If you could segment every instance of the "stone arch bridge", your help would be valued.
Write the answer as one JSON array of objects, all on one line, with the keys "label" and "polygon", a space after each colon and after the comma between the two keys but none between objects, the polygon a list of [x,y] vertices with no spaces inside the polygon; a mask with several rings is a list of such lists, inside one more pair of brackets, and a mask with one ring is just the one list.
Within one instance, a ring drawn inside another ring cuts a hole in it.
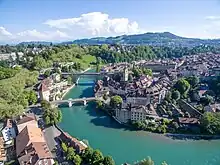
[{"label": "stone arch bridge", "polygon": [[85,105],[88,103],[86,102],[99,100],[99,98],[93,97],[87,97],[87,98],[85,97],[83,98],[79,98],[73,99],[71,98],[67,100],[59,100],[51,101],[50,103],[54,106],[56,106],[66,104],[70,107],[72,107],[73,103],[78,103],[76,102],[80,103],[84,103],[82,104]]}]

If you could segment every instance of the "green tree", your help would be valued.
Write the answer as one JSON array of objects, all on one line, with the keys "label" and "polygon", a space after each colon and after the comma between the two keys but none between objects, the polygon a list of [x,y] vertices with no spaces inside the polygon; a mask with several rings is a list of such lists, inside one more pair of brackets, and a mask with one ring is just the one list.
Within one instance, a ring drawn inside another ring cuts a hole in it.
[{"label": "green tree", "polygon": [[15,76],[20,70],[18,67],[18,69],[6,67],[1,67],[0,65],[0,80],[10,78]]},{"label": "green tree", "polygon": [[139,78],[141,76],[142,72],[142,70],[138,68],[133,68],[132,73],[133,71],[133,76]]},{"label": "green tree", "polygon": [[177,100],[181,99],[180,98],[180,92],[176,90],[175,89],[172,93],[172,99]]},{"label": "green tree", "polygon": [[134,121],[136,122],[132,122],[132,124],[135,128],[140,130],[145,129],[145,124],[141,121]]},{"label": "green tree", "polygon": [[46,68],[52,66],[52,63],[48,61],[46,61],[43,57],[39,56],[35,56],[33,60],[33,62],[31,68],[35,69],[39,69]]},{"label": "green tree", "polygon": [[22,94],[18,96],[17,99],[17,103],[21,105],[25,108],[28,106],[28,99],[25,98],[27,97],[23,94]]},{"label": "green tree", "polygon": [[183,78],[182,78],[178,80],[174,86],[174,88],[176,88],[180,93],[181,94],[186,95],[188,92],[190,88],[190,84],[187,82],[189,81],[187,81]]},{"label": "green tree", "polygon": [[88,163],[92,162],[93,150],[91,147],[87,147],[82,155],[83,159],[86,163]]},{"label": "green tree", "polygon": [[96,64],[96,72],[100,72],[101,69],[100,64]]},{"label": "green tree", "polygon": [[220,134],[220,113],[218,112],[214,113],[208,112],[206,112],[203,116],[201,120],[201,124],[205,131],[211,134]]},{"label": "green tree", "polygon": [[50,125],[51,123],[50,117],[48,116],[47,115],[44,119],[46,125]]},{"label": "green tree", "polygon": [[80,165],[82,161],[81,157],[79,155],[75,155],[73,159],[74,164],[76,165]]},{"label": "green tree", "polygon": [[20,76],[23,77],[25,81],[25,85],[26,87],[30,87],[36,84],[38,80],[39,73],[36,71],[30,72],[25,70],[23,71],[24,70],[20,71],[23,72],[23,75]]},{"label": "green tree", "polygon": [[31,90],[29,95],[29,99],[28,100],[30,104],[35,104],[37,102],[37,98],[36,93],[32,90]]},{"label": "green tree", "polygon": [[116,96],[112,96],[110,101],[110,105],[115,108],[116,107],[117,107],[122,104],[123,101],[121,97],[117,95]]},{"label": "green tree", "polygon": [[137,165],[154,165],[154,161],[149,157],[148,158],[134,164]]},{"label": "green tree", "polygon": [[[8,118],[12,118],[22,114],[24,111],[24,110],[28,105],[28,99],[29,95],[25,88],[35,83],[35,79],[36,77],[35,72],[32,72],[29,71],[25,69],[21,69],[15,76],[6,79],[0,80],[0,119]],[[34,74],[34,76],[33,77],[32,73]]]},{"label": "green tree", "polygon": [[49,77],[51,73],[51,71],[50,70],[46,70],[44,73],[44,74],[45,77]]},{"label": "green tree", "polygon": [[59,123],[60,122],[62,121],[62,114],[61,110],[58,110],[57,114],[58,113],[57,119]]},{"label": "green tree", "polygon": [[92,155],[92,161],[95,165],[96,164],[99,162],[103,161],[103,155],[100,150],[94,150],[93,154]]},{"label": "green tree", "polygon": [[151,69],[147,69],[145,68],[142,70],[143,74],[150,76],[153,76],[153,73]]},{"label": "green tree", "polygon": [[67,150],[67,160],[73,160],[75,155],[75,151],[73,147],[69,147]]},{"label": "green tree", "polygon": [[61,122],[62,118],[62,112],[57,108],[53,108],[49,107],[49,108],[44,110],[43,115],[43,116],[44,121],[50,121],[50,123],[47,122],[46,124],[48,125],[52,125],[57,124],[60,122]]},{"label": "green tree", "polygon": [[45,100],[42,100],[41,103],[41,107],[44,109],[49,109],[51,106],[49,102]]},{"label": "green tree", "polygon": [[29,104],[35,104],[37,102],[37,98],[36,93],[32,90],[28,91],[24,91],[24,93],[26,97],[27,101],[28,99]]},{"label": "green tree", "polygon": [[61,144],[62,150],[66,153],[68,149],[66,144],[63,142]]},{"label": "green tree", "polygon": [[115,163],[112,157],[110,156],[105,156],[103,162],[104,165],[115,165]]},{"label": "green tree", "polygon": [[166,94],[164,102],[164,105],[168,105],[169,101],[170,103],[172,99],[172,94],[169,90]]},{"label": "green tree", "polygon": [[196,76],[192,76],[190,77],[189,77],[186,79],[192,87],[194,87],[198,85],[200,81],[198,77]]},{"label": "green tree", "polygon": [[162,164],[160,165],[169,165],[165,162],[166,161],[162,162]]},{"label": "green tree", "polygon": [[206,106],[213,102],[213,100],[214,100],[212,96],[206,95],[208,96],[202,97],[200,99],[200,103],[204,105],[205,106]]},{"label": "green tree", "polygon": [[73,82],[72,77],[70,76],[68,76],[67,79],[68,84],[71,85]]},{"label": "green tree", "polygon": [[105,107],[102,106],[104,106],[102,101],[101,100],[97,100],[99,101],[96,101],[96,108],[101,110]]},{"label": "green tree", "polygon": [[165,124],[160,124],[162,125],[159,125],[156,129],[157,132],[160,133],[166,133],[167,127]]}]

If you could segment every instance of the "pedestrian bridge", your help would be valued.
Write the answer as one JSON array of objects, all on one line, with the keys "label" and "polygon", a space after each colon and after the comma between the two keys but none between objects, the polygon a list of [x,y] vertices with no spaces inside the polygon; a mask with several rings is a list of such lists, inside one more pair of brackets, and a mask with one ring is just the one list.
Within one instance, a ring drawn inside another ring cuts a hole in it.
[{"label": "pedestrian bridge", "polygon": [[66,104],[70,107],[72,107],[73,103],[78,103],[76,102],[80,103],[83,103],[85,105],[88,103],[86,102],[98,100],[98,98],[94,97],[87,97],[87,98],[85,97],[83,98],[79,98],[73,99],[71,98],[67,100],[59,100],[51,101],[50,103],[55,106]]},{"label": "pedestrian bridge", "polygon": [[60,73],[64,76],[71,75],[81,76],[84,75],[92,75],[90,76],[95,75],[93,76],[98,75],[114,75],[116,73],[121,73],[119,72],[64,72]]}]

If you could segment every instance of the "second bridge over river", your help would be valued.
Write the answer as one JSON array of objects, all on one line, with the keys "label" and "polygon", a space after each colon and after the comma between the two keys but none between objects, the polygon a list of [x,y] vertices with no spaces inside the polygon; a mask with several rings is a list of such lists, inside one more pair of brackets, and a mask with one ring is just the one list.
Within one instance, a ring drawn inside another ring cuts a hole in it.
[{"label": "second bridge over river", "polygon": [[55,106],[62,105],[62,104],[66,104],[70,107],[72,107],[73,103],[83,103],[85,105],[88,103],[86,102],[92,101],[99,100],[99,98],[93,97],[85,97],[83,98],[79,98],[73,99],[71,98],[67,100],[59,100],[51,101],[50,103]]}]

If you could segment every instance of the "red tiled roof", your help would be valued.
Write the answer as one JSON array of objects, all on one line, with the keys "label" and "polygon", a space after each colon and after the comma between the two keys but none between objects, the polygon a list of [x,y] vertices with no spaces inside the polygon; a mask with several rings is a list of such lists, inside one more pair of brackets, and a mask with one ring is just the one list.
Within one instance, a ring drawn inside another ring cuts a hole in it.
[{"label": "red tiled roof", "polygon": [[27,114],[29,115],[25,116],[17,122],[17,125],[21,124],[34,120],[36,120],[34,114]]},{"label": "red tiled roof", "polygon": [[48,87],[43,83],[41,83],[41,85],[40,89],[42,92],[49,91]]},{"label": "red tiled roof", "polygon": [[19,134],[16,138],[16,153],[20,164],[26,164],[28,163],[35,164],[42,159],[43,163],[50,165],[51,163],[52,155],[46,143],[43,135],[40,128],[39,128],[32,126],[26,126]]},{"label": "red tiled roof", "polygon": [[196,118],[185,118],[179,117],[178,119],[179,123],[184,124],[196,124],[200,121]]},{"label": "red tiled roof", "polygon": [[75,147],[79,147],[78,148],[80,152],[86,149],[86,145],[85,147],[84,145],[80,143],[80,141],[75,138],[71,136],[67,133],[65,131],[64,135],[74,143]]},{"label": "red tiled roof", "polygon": [[47,86],[47,87],[51,85],[52,84],[52,80],[49,78],[45,78],[47,79],[44,79],[41,83]]}]

